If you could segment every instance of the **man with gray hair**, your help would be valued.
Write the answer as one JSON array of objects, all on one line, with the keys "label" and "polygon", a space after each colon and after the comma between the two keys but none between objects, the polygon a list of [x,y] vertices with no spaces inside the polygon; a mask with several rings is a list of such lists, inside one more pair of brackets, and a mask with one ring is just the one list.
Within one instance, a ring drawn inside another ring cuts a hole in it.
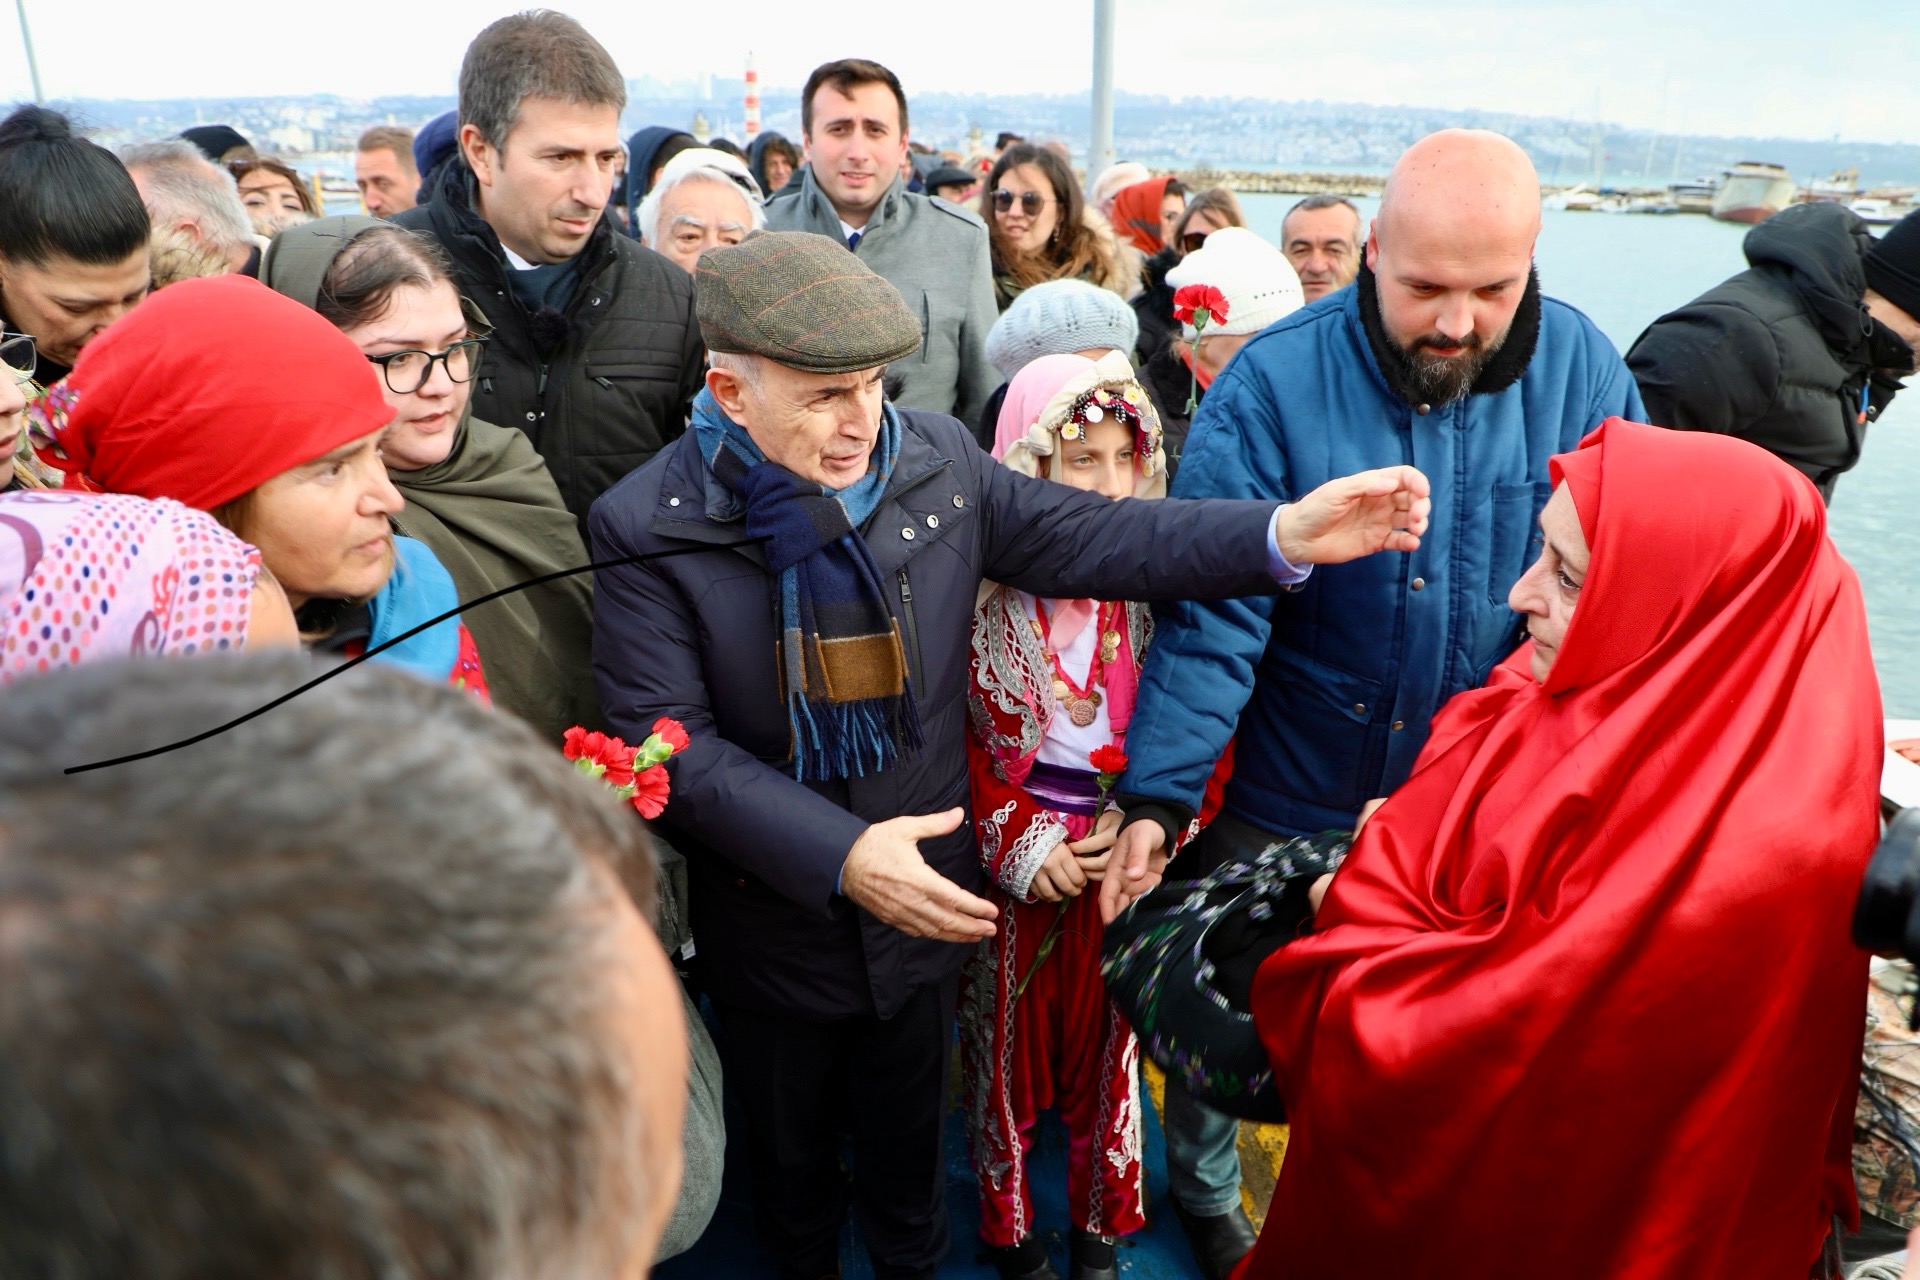
[{"label": "man with gray hair", "polygon": [[920,317],[896,288],[832,237],[770,231],[707,253],[698,261],[698,319],[713,360],[688,433],[597,503],[589,520],[596,573],[594,662],[610,727],[637,742],[660,715],[683,721],[691,743],[670,762],[675,800],[663,816],[687,860],[701,980],[722,1019],[726,1073],[743,1106],[757,1225],[792,1280],[834,1276],[848,1198],[837,1139],[843,1126],[853,1131],[853,1196],[878,1277],[932,1277],[948,1246],[941,1133],[960,967],[995,927],[976,839],[998,840],[994,815],[967,822],[969,639],[980,583],[992,579],[1047,598],[1164,600],[1277,591],[1309,565],[1416,546],[1425,527],[1425,478],[1403,466],[1337,479],[1284,508],[1269,502],[1120,502],[999,467],[952,416],[892,406],[882,392],[886,365],[913,357],[923,341]]},{"label": "man with gray hair", "polygon": [[499,19],[477,35],[465,54],[460,72],[458,152],[443,168],[426,204],[396,215],[393,222],[436,239],[453,262],[456,283],[495,326],[471,403],[474,416],[525,431],[548,466],[568,507],[580,520],[603,491],[681,434],[703,371],[690,279],[657,254],[617,230],[607,212],[624,154],[618,127],[626,86],[609,53],[573,18],[548,10],[532,10]]},{"label": "man with gray hair", "polygon": [[314,674],[298,653],[179,659],[159,678],[143,664],[100,665],[19,682],[0,692],[0,1275],[95,1280],[184,1280],[188,1277],[630,1278],[645,1275],[679,1184],[688,1051],[680,991],[647,922],[655,886],[652,859],[635,817],[517,721],[481,708],[461,692],[371,664],[247,723],[180,751],[69,777],[62,772],[240,718]]},{"label": "man with gray hair", "polygon": [[692,274],[701,255],[713,247],[738,244],[746,235],[765,226],[766,217],[759,187],[743,161],[722,151],[696,147],[672,156],[637,208],[635,230],[644,243]]},{"label": "man with gray hair", "polygon": [[256,237],[232,176],[205,158],[197,146],[185,139],[176,138],[128,145],[119,153],[141,196],[152,220],[151,251],[154,290],[182,279],[234,273],[257,278],[264,241]]},{"label": "man with gray hair", "polygon": [[1344,196],[1321,194],[1306,197],[1292,206],[1282,221],[1281,247],[1299,277],[1308,304],[1354,282],[1361,264],[1362,218],[1356,205]]}]

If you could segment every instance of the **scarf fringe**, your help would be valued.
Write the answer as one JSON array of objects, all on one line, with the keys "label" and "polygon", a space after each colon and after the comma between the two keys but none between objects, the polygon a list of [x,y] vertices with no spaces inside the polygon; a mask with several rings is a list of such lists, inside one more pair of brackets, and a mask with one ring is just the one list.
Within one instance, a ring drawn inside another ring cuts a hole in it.
[{"label": "scarf fringe", "polygon": [[907,694],[842,703],[811,702],[796,691],[788,695],[790,718],[795,735],[794,752],[797,779],[804,781],[843,777],[863,777],[892,769],[901,759],[917,755],[924,745],[924,732],[915,699]]}]

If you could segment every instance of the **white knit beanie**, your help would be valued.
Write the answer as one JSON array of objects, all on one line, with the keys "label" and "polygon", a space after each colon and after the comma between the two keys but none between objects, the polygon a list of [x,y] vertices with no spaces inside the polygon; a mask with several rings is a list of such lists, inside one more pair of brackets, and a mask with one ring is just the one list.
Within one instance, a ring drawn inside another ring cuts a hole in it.
[{"label": "white knit beanie", "polygon": [[[1203,331],[1209,335],[1243,335],[1256,333],[1304,305],[1304,294],[1296,272],[1281,251],[1248,229],[1229,227],[1210,233],[1200,248],[1188,254],[1166,274],[1167,284],[1176,290],[1188,284],[1203,284],[1218,289],[1227,301],[1227,318],[1210,322]],[[1181,326],[1184,337],[1191,342],[1197,335],[1191,324]]]},{"label": "white knit beanie", "polygon": [[1035,285],[1023,290],[992,327],[985,342],[986,358],[1009,383],[1023,367],[1042,356],[1109,348],[1131,354],[1138,336],[1138,318],[1130,304],[1116,293],[1079,279],[1063,279]]}]

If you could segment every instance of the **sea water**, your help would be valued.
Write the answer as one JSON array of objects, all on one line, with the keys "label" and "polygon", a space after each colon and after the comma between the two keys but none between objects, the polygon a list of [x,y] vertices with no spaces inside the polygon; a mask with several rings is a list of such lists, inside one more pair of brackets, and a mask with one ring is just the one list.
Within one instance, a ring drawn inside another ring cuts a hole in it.
[{"label": "sea water", "polygon": [[[1543,291],[1582,309],[1623,352],[1649,323],[1747,266],[1740,245],[1749,228],[1696,215],[1650,215],[1547,211],[1536,255]],[[1832,537],[1862,579],[1885,708],[1888,716],[1920,718],[1920,502],[1909,488],[1920,476],[1920,378],[1915,378],[1882,418],[1869,428],[1864,456],[1856,468],[1839,479],[1830,513]],[[1239,197],[1253,230],[1278,244],[1283,214],[1296,197],[1250,194]],[[1378,202],[1361,198],[1355,201],[1369,219]],[[1711,499],[1712,477],[1702,477],[1702,501]]]}]

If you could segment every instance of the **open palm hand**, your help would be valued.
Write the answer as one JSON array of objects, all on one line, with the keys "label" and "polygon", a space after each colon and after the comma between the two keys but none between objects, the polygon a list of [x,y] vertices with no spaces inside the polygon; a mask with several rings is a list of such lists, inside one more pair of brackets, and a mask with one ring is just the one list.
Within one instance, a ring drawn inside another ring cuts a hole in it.
[{"label": "open palm hand", "polygon": [[1384,550],[1415,551],[1428,524],[1431,507],[1429,480],[1412,466],[1397,466],[1364,472],[1330,481],[1281,509],[1277,516],[1279,549],[1288,562],[1295,565],[1343,563]]}]

